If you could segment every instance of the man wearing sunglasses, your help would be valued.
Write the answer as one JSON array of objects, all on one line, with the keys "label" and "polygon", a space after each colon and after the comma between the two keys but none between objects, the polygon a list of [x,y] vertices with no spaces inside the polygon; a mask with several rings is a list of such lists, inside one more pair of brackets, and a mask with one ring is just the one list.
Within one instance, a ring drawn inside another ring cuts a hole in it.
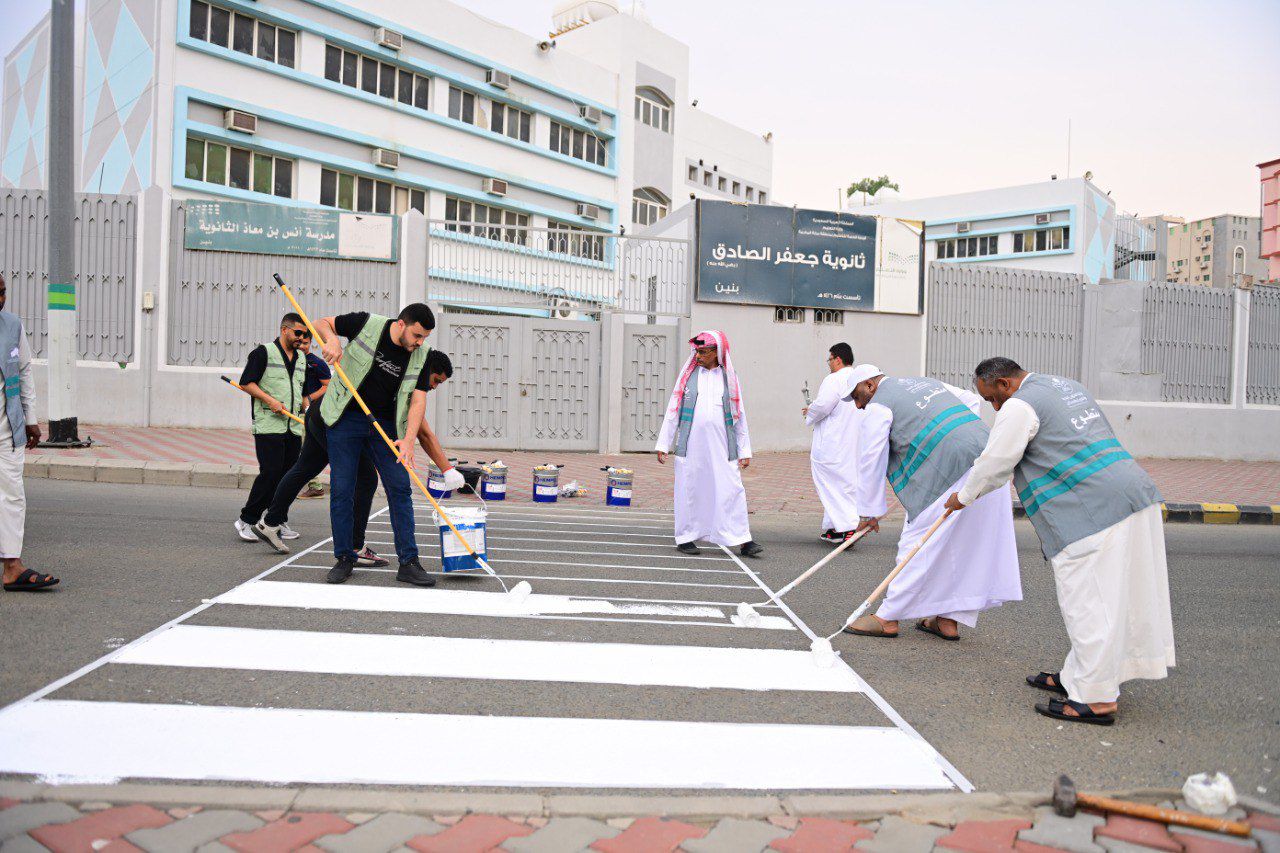
[{"label": "man wearing sunglasses", "polygon": [[[250,396],[252,427],[259,472],[252,485],[248,499],[234,527],[242,541],[258,542],[253,529],[269,505],[282,477],[296,462],[301,447],[303,424],[289,417],[287,413],[300,417],[304,409],[306,361],[300,350],[301,345],[310,339],[310,334],[301,317],[294,312],[282,317],[279,337],[272,344],[260,345],[250,352],[239,383]],[[296,534],[284,527],[281,538],[295,538]]]}]

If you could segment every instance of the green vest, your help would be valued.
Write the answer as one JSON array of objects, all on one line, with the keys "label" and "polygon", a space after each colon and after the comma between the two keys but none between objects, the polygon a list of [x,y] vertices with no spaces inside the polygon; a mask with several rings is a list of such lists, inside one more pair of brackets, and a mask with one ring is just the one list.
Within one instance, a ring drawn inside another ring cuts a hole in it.
[{"label": "green vest", "polygon": [[[342,355],[339,364],[352,384],[358,389],[373,365],[375,352],[383,331],[390,318],[371,313],[358,335],[350,340]],[[403,437],[406,428],[409,404],[420,374],[424,367],[430,348],[424,344],[412,352],[397,393],[396,410],[397,433],[393,438]],[[331,383],[322,400],[320,415],[326,426],[332,426],[341,418],[352,398],[350,390],[338,377]]]},{"label": "green vest", "polygon": [[[283,403],[288,411],[301,416],[303,403],[303,391],[306,368],[305,356],[295,351],[294,370],[290,371],[278,346],[273,343],[264,346],[267,356],[267,363],[262,377],[257,384],[266,393]],[[300,436],[303,432],[303,425],[282,414],[274,413],[254,397],[252,403],[253,429],[253,434],[282,434],[289,432]]]}]

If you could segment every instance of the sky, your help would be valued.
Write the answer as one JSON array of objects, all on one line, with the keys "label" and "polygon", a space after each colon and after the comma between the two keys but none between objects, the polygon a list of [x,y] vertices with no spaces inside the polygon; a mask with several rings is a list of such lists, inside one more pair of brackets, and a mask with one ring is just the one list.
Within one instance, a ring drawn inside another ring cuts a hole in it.
[{"label": "sky", "polygon": [[[841,187],[863,177],[888,174],[909,199],[1082,175],[1087,169],[1126,213],[1175,215],[1196,219],[1218,214],[1259,215],[1258,162],[1280,157],[1280,0],[1227,0],[1193,3],[1176,0],[1078,0],[1072,3],[929,0],[735,0],[648,0],[644,4],[654,25],[691,47],[691,94],[701,108],[750,130],[774,133],[774,201],[830,209]],[[532,35],[544,36],[550,26],[552,0],[466,0],[474,12]],[[5,55],[49,7],[39,0],[0,0],[0,55]]]}]

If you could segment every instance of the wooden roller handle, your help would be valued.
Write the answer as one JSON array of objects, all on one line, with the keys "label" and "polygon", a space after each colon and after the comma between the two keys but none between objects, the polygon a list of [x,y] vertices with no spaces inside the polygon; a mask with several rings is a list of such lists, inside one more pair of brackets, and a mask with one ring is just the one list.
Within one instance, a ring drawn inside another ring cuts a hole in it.
[{"label": "wooden roller handle", "polygon": [[1251,836],[1251,827],[1247,824],[1214,817],[1167,809],[1094,795],[1077,794],[1077,807],[1088,807],[1103,811],[1143,818],[1167,824],[1174,824],[1204,830],[1244,837]]}]

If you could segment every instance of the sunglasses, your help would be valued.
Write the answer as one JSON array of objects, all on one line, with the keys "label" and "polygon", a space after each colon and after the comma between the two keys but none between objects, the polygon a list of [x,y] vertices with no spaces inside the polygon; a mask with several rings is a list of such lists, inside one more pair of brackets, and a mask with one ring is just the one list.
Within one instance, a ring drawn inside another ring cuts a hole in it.
[{"label": "sunglasses", "polygon": [[312,337],[310,332],[306,330],[297,330],[295,329],[290,331],[294,336],[300,339],[309,339]]}]

